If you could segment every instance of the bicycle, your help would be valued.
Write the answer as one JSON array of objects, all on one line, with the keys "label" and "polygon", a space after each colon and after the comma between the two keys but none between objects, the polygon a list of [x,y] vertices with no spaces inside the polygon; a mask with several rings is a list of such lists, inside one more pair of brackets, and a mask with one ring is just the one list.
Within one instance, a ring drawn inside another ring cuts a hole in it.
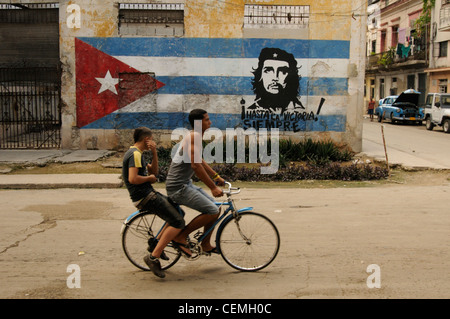
[{"label": "bicycle", "polygon": [[[274,223],[266,216],[252,211],[253,207],[247,207],[237,210],[232,196],[240,193],[240,188],[232,187],[231,183],[225,182],[229,189],[224,189],[224,194],[228,197],[222,202],[215,203],[222,211],[222,206],[227,207],[221,214],[214,225],[204,233],[199,231],[191,238],[187,238],[191,253],[190,257],[182,254],[178,247],[171,242],[166,247],[160,259],[162,269],[167,270],[179,261],[181,256],[190,261],[196,260],[202,256],[211,254],[202,251],[201,242],[218,225],[216,236],[216,246],[218,251],[227,264],[240,271],[257,271],[263,269],[273,262],[277,255],[280,247],[280,235]],[[133,265],[142,270],[149,271],[148,267],[143,261],[143,257],[149,253],[148,249],[151,245],[155,246],[161,232],[164,228],[166,222],[150,211],[142,211],[138,210],[124,220],[121,231],[122,247],[127,258]],[[184,214],[183,210],[178,206],[180,213]]]}]

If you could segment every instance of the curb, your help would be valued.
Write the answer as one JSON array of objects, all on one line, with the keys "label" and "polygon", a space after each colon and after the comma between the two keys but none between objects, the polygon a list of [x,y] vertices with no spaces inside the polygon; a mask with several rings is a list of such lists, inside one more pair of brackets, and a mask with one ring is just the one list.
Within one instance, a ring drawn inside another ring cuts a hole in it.
[{"label": "curb", "polygon": [[71,188],[77,188],[81,189],[92,188],[120,188],[124,185],[120,175],[114,174],[46,174],[24,175],[19,174],[15,175],[0,175],[0,189],[48,189]]}]

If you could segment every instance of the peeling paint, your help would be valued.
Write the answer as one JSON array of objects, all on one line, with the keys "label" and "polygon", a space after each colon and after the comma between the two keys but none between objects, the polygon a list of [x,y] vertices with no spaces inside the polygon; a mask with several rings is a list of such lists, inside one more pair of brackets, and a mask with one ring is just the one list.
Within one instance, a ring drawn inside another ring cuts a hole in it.
[{"label": "peeling paint", "polygon": [[[235,0],[219,1],[212,5],[210,0],[191,0],[185,2],[184,37],[166,37],[146,38],[135,36],[136,42],[129,42],[130,38],[118,37],[118,6],[111,1],[89,0],[78,0],[77,4],[82,8],[82,28],[78,30],[67,30],[63,13],[68,4],[76,2],[69,1],[60,5],[61,52],[65,82],[62,97],[66,106],[65,113],[76,115],[78,102],[74,92],[77,88],[75,38],[82,39],[91,45],[99,44],[96,48],[142,72],[154,72],[156,78],[166,85],[148,97],[142,97],[122,110],[109,114],[91,126],[83,128],[87,132],[93,130],[113,131],[117,140],[125,140],[131,126],[144,124],[165,132],[176,125],[183,125],[187,114],[192,107],[202,107],[211,111],[217,120],[228,125],[238,125],[240,120],[240,100],[250,102],[255,98],[251,83],[253,69],[257,67],[257,55],[265,47],[277,47],[292,53],[301,65],[300,100],[304,105],[307,113],[316,112],[320,98],[325,97],[326,101],[318,119],[304,128],[303,134],[345,140],[359,139],[353,131],[347,135],[348,127],[355,128],[359,124],[347,121],[360,121],[346,115],[358,107],[350,102],[359,100],[349,97],[349,92],[361,95],[363,91],[354,87],[361,75],[357,60],[362,59],[347,47],[345,56],[341,56],[343,48],[342,43],[356,43],[365,37],[354,37],[365,30],[351,30],[360,25],[352,20],[352,12],[365,12],[359,0],[302,0]],[[278,32],[261,29],[259,39],[246,39],[243,24],[244,8],[246,4],[265,5],[310,6],[309,26],[301,30],[285,30]],[[98,134],[95,142],[85,133],[73,135],[73,146],[104,145],[103,139],[111,138],[111,134]],[[107,50],[111,42],[120,50],[119,54]],[[334,52],[328,59],[321,56],[314,59],[314,54]],[[230,59],[247,59],[234,63],[233,68],[226,67]],[[324,42],[322,47],[314,49],[309,45]],[[142,48],[143,53],[129,54],[137,48]],[[176,65],[172,73],[163,73]],[[171,44],[166,40],[175,40]],[[210,59],[216,62],[208,64]],[[74,133],[80,128],[73,128]],[[248,54],[252,50],[257,53]]]}]

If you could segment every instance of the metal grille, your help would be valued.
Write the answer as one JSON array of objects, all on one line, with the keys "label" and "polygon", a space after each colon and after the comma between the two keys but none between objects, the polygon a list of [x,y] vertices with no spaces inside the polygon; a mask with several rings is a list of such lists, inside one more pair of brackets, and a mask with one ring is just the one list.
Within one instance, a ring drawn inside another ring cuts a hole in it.
[{"label": "metal grille", "polygon": [[175,23],[184,23],[184,4],[120,4],[119,9],[119,23],[154,23],[158,24]]},{"label": "metal grille", "polygon": [[59,148],[61,138],[60,133],[61,123],[60,100],[60,69],[56,67],[0,67],[0,105],[1,109],[0,126],[0,149],[34,148]]},{"label": "metal grille", "polygon": [[[48,23],[59,23],[59,15],[58,4],[46,4],[30,4],[24,5],[14,4],[16,5],[8,4],[0,4],[0,23],[21,23],[25,24]],[[38,9],[39,14],[35,14]]]},{"label": "metal grille", "polygon": [[272,5],[245,5],[244,14],[244,27],[248,28],[265,26],[263,27],[281,27],[285,28],[294,27],[296,28],[301,27],[308,27],[309,23],[310,6],[294,6]]}]

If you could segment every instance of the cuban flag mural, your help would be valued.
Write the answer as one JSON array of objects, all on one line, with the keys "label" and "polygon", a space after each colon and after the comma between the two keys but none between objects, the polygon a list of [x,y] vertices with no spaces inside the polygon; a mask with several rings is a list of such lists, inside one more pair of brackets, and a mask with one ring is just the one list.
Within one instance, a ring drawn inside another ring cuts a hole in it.
[{"label": "cuban flag mural", "polygon": [[275,128],[287,132],[316,131],[345,131],[348,88],[347,67],[349,58],[350,42],[329,40],[255,39],[194,38],[75,38],[76,56],[77,126],[83,129],[133,129],[139,126],[146,126],[152,129],[171,130],[181,127],[188,127],[187,115],[191,109],[202,108],[208,111],[214,127],[221,129],[241,127],[246,128]]}]

